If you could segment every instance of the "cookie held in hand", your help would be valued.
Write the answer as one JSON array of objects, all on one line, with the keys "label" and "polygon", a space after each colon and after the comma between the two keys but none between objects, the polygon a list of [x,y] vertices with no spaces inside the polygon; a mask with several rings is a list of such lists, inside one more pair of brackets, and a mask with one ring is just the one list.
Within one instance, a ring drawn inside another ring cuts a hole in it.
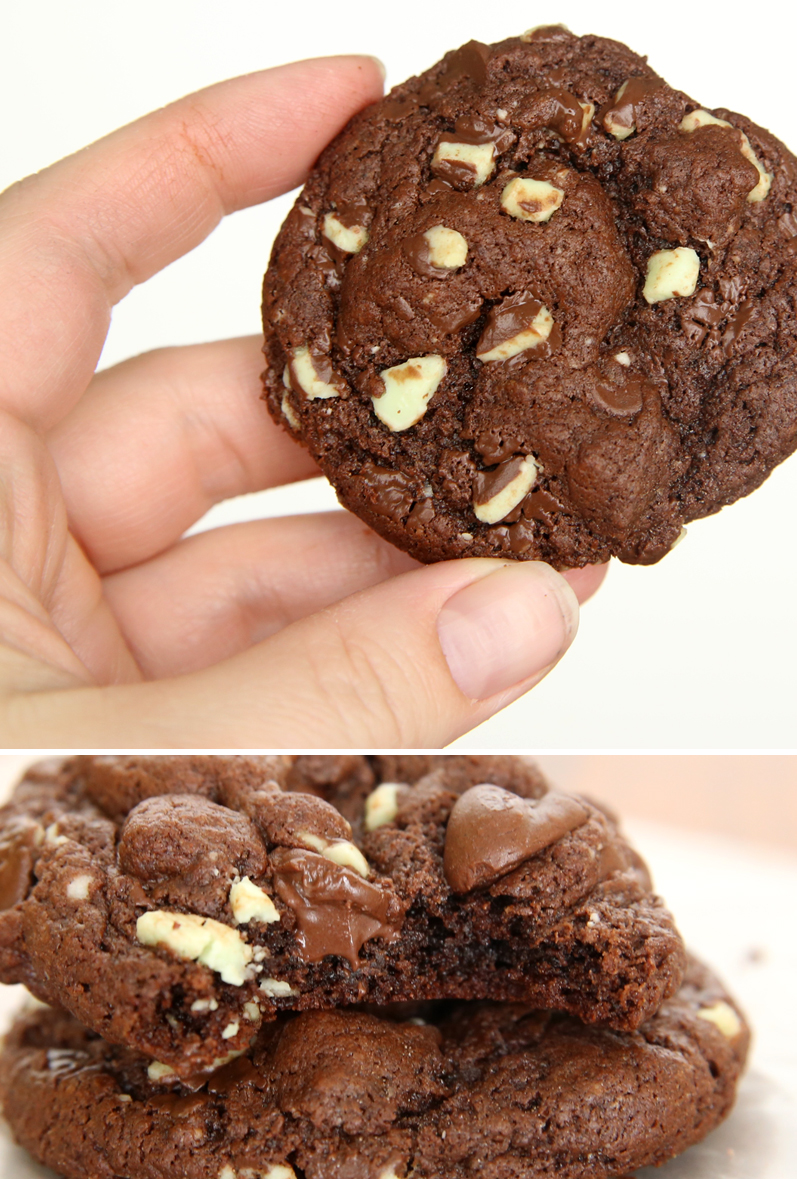
[{"label": "cookie held in hand", "polygon": [[[539,772],[522,757],[397,758],[97,757],[31,769],[0,816],[0,981],[25,983],[38,998],[65,1008],[108,1041],[129,1045],[155,1059],[160,1075],[192,1076],[247,1048],[261,1026],[283,1011],[441,998],[518,1000],[619,1029],[635,1029],[678,989],[686,957],[671,916],[652,890],[646,868],[608,815],[587,800],[550,790]],[[345,804],[353,823],[320,794]]]},{"label": "cookie held in hand", "polygon": [[654,563],[675,544],[685,523],[712,513],[754,489],[797,446],[797,317],[797,165],[785,146],[744,117],[725,110],[709,111],[659,78],[644,60],[616,41],[576,36],[556,25],[490,46],[471,41],[357,116],[322,155],[276,241],[264,285],[266,395],[271,414],[307,446],[347,506],[386,538],[424,562],[464,556],[542,559],[561,569],[605,560]]}]

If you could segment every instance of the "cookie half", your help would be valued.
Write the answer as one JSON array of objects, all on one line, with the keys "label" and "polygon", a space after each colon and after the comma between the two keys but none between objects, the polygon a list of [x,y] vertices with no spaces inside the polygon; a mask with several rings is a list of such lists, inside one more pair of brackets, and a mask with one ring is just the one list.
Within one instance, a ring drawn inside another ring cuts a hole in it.
[{"label": "cookie half", "polygon": [[346,505],[385,537],[423,562],[465,556],[543,559],[559,569],[607,560],[654,563],[676,543],[684,525],[754,490],[797,445],[797,162],[781,142],[740,114],[705,107],[669,85],[625,45],[555,26],[490,46],[471,41],[356,116],[321,157],[276,240],[264,283],[265,391],[271,414],[310,450]]},{"label": "cookie half", "polygon": [[0,817],[0,981],[25,984],[39,999],[64,1007],[110,1042],[132,1045],[183,1076],[208,1068],[251,1043],[260,1025],[281,1011],[436,998],[522,1000],[623,1029],[638,1027],[680,985],[686,955],[670,914],[652,891],[648,871],[607,814],[587,800],[552,791],[525,759],[453,758],[411,784],[378,779],[379,762],[351,758],[349,777],[340,782],[340,759],[330,759],[330,791],[353,798],[365,779],[373,783],[354,831],[342,814],[320,796],[280,788],[304,777],[302,759],[192,758],[80,758],[32,770]]},{"label": "cookie half", "polygon": [[265,1024],[251,1050],[212,1076],[167,1087],[150,1080],[147,1060],[123,1048],[112,1048],[65,1014],[41,1010],[20,1018],[9,1035],[0,1062],[0,1088],[5,1114],[18,1141],[66,1179],[164,1179],[178,1174],[185,1179],[384,1179],[484,1176],[488,1179],[530,1179],[555,1174],[562,1179],[603,1179],[665,1161],[701,1139],[730,1112],[750,1037],[742,1014],[715,977],[693,960],[679,993],[636,1032],[617,1033],[519,1004],[444,1004],[374,1013],[353,1010],[304,1013]]}]

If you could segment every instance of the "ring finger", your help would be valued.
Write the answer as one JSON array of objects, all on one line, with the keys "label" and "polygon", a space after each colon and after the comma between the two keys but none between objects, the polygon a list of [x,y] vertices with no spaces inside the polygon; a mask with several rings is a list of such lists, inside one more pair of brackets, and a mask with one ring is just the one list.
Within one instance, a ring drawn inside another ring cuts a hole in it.
[{"label": "ring finger", "polygon": [[213,504],[230,497],[310,477],[319,473],[311,457],[270,419],[259,396],[263,361],[259,336],[163,350],[139,356],[96,375],[84,397],[48,437],[67,503],[70,528],[100,573],[107,574],[143,562],[174,544]]}]

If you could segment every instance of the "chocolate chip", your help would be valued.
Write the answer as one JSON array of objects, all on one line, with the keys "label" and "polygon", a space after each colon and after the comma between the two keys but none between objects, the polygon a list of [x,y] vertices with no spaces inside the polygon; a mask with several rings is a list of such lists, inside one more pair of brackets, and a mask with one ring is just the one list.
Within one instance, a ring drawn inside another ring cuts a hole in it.
[{"label": "chocolate chip", "polygon": [[628,374],[616,382],[605,380],[597,382],[593,391],[594,399],[602,409],[619,416],[630,416],[640,411],[643,407],[645,389],[655,392],[655,385],[636,374]]},{"label": "chocolate chip", "polygon": [[585,822],[589,816],[586,807],[570,796],[552,791],[538,801],[526,800],[496,786],[484,783],[465,792],[453,807],[446,832],[444,859],[444,874],[453,892],[461,894],[490,884]]},{"label": "chocolate chip", "polygon": [[[530,329],[536,318],[543,309],[543,303],[528,292],[524,291],[516,293],[504,299],[490,310],[485,327],[479,339],[476,349],[477,356],[485,355]],[[561,343],[561,333],[555,323],[548,337],[530,349],[526,349],[522,356],[532,355],[537,358],[549,357]]]},{"label": "chocolate chip", "polygon": [[500,493],[509,484],[517,477],[525,461],[525,456],[514,456],[503,461],[494,470],[478,472],[474,480],[474,503],[479,504],[484,504]]}]

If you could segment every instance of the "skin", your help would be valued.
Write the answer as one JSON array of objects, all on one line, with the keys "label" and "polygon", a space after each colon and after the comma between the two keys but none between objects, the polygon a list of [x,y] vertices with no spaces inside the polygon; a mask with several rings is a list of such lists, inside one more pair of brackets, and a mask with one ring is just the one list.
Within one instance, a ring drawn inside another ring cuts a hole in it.
[{"label": "skin", "polygon": [[259,398],[260,340],[247,338],[155,351],[94,375],[114,306],[130,289],[199,244],[224,216],[300,185],[319,152],[357,110],[381,94],[381,68],[371,57],[339,57],[302,62],[221,83],[147,116],[0,195],[0,738],[5,747],[439,747],[476,725],[538,682],[568,647],[577,627],[577,604],[596,590],[605,570],[591,567],[563,577],[542,564],[468,560],[420,568],[345,512],[238,524],[182,539],[185,530],[221,499],[316,476],[314,462],[267,415]]}]

